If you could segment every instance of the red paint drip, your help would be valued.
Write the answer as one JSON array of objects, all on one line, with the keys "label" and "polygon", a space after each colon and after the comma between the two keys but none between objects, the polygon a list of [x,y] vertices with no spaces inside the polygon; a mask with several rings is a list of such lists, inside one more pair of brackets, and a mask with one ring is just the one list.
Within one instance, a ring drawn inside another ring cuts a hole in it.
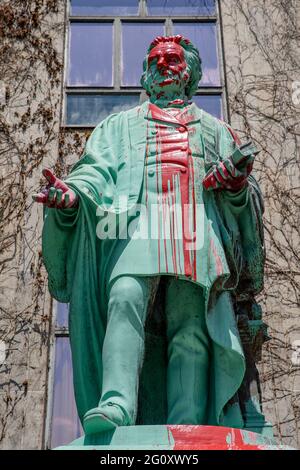
[{"label": "red paint drip", "polygon": [[[170,237],[171,251],[173,267],[173,270],[176,271],[176,250],[174,232],[174,227],[172,214],[171,212],[170,199],[171,198],[167,197],[167,203],[169,223],[169,227],[171,236]],[[172,198],[172,193],[171,196]],[[174,250],[175,248],[175,252]]]},{"label": "red paint drip", "polygon": [[[168,140],[168,131],[162,131],[156,123],[156,164],[157,186],[157,193],[159,196],[159,168],[161,172],[162,208],[163,213],[164,249],[166,268],[168,273],[168,262],[166,236],[166,228],[165,223],[169,223],[173,264],[175,273],[177,273],[177,260],[174,213],[171,217],[166,217],[167,211],[170,216],[170,211],[169,196],[175,202],[174,185],[174,176],[179,174],[180,199],[182,210],[182,218],[183,246],[184,272],[185,276],[195,279],[197,275],[196,268],[196,259],[195,250],[190,250],[190,244],[197,241],[191,237],[190,230],[190,181],[193,207],[193,233],[195,238],[196,230],[196,205],[194,185],[194,170],[191,152],[188,148],[180,158],[175,156],[177,151],[182,149],[182,144],[188,140],[180,138],[181,144],[178,146],[176,139],[172,139]],[[153,119],[165,121],[166,120],[185,126],[181,118],[175,117],[154,105],[150,105],[149,107]],[[174,155],[176,160],[180,160],[181,166],[185,167],[186,171],[179,171],[178,167],[171,166],[174,164]],[[159,256],[160,258],[160,241],[158,241]],[[166,154],[171,156],[169,160],[166,158]],[[186,110],[183,114],[187,120]],[[168,165],[163,164],[168,162]]]},{"label": "red paint drip", "polygon": [[[161,271],[160,256],[160,224],[159,203],[159,184],[158,167],[160,155],[159,155],[158,134],[158,126],[156,125],[156,152],[156,184],[158,204],[157,203],[158,217],[158,269],[160,273]],[[152,112],[152,109],[149,105],[149,111]],[[153,113],[152,116],[153,118]]]},{"label": "red paint drip", "polygon": [[[149,135],[149,122],[147,119],[146,137],[146,148],[145,153],[146,151],[145,162],[145,166],[147,170],[147,166],[149,154],[149,147],[148,143]],[[146,206],[148,206],[148,178],[146,173],[145,176],[145,181],[146,179],[145,187],[145,191],[146,195],[145,198]],[[148,112],[149,114],[149,109]]]},{"label": "red paint drip", "polygon": [[166,196],[167,195],[163,194],[163,203],[162,201],[163,207],[163,226],[164,244],[164,252],[166,269],[167,274],[169,272],[168,265],[168,257],[167,248],[166,229],[166,222],[167,218],[166,213],[166,209],[167,203]]},{"label": "red paint drip", "polygon": [[191,239],[190,235],[189,212],[189,174],[188,173],[181,175],[180,180],[181,201],[182,211],[182,216],[183,238],[183,244],[184,266],[184,272],[185,276],[190,277],[192,276],[192,269],[190,255],[190,251],[188,245]]},{"label": "red paint drip", "polygon": [[[170,79],[165,79],[163,82],[159,83],[160,88],[161,87],[164,87],[169,85],[174,82],[174,79],[172,78],[168,78]],[[160,92],[157,96],[158,98],[158,95],[162,95],[161,94]]]},{"label": "red paint drip", "polygon": [[196,207],[195,186],[195,175],[191,149],[189,149],[189,163],[191,179],[191,190],[192,196],[193,218],[193,241],[194,245],[193,256],[193,271],[192,276],[195,281],[197,278],[196,250],[196,242],[197,244],[196,235]]},{"label": "red paint drip", "polygon": [[182,105],[184,104],[184,100],[182,99],[177,99],[173,101],[170,101],[168,104],[168,106],[172,107],[170,106],[174,105],[172,106]]}]

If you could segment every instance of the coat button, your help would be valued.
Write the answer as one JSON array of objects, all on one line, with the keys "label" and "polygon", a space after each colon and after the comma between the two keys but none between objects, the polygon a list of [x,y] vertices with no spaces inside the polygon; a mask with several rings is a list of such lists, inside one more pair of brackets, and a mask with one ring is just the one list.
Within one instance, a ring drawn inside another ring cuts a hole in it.
[{"label": "coat button", "polygon": [[182,133],[186,131],[186,128],[182,126],[181,127],[180,126],[178,130],[180,130],[178,131]]},{"label": "coat button", "polygon": [[149,170],[148,173],[149,176],[154,176],[155,172],[154,170]]},{"label": "coat button", "polygon": [[182,168],[181,171],[181,173],[186,173],[187,171],[187,169],[186,168]]}]

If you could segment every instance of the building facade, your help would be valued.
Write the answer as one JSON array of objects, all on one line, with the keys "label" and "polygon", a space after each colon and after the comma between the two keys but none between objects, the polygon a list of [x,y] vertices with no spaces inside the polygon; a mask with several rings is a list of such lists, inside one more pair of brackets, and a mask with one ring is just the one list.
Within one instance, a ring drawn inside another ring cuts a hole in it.
[{"label": "building facade", "polygon": [[31,195],[43,185],[42,169],[49,166],[59,176],[64,177],[73,163],[80,157],[86,140],[94,126],[108,114],[133,107],[145,99],[139,83],[146,47],[156,35],[184,34],[198,47],[202,58],[204,73],[194,100],[198,105],[217,117],[231,123],[241,138],[248,136],[262,149],[255,164],[255,174],[261,185],[265,200],[265,229],[267,256],[265,289],[258,299],[263,308],[264,320],[269,324],[272,340],[264,346],[260,368],[264,414],[274,425],[275,434],[282,443],[299,447],[300,389],[299,252],[299,142],[300,80],[299,32],[300,10],[297,0],[286,2],[272,0],[267,4],[262,0],[126,0],[122,1],[80,0],[34,0],[28,5],[18,0],[0,2],[0,60],[2,71],[0,85],[0,137],[2,192],[1,197],[1,242],[0,281],[1,302],[0,325],[0,449],[44,449],[67,443],[81,434],[73,395],[72,374],[67,325],[68,306],[54,301],[47,291],[47,278],[41,255],[42,208],[32,202]]}]

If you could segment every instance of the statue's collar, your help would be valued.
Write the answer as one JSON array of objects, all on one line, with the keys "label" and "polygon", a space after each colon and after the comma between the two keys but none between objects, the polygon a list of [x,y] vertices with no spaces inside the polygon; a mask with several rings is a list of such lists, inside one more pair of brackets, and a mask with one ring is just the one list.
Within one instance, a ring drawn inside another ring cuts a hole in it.
[{"label": "statue's collar", "polygon": [[193,103],[184,107],[180,113],[180,109],[178,109],[180,115],[174,116],[168,112],[167,108],[162,109],[150,102],[146,101],[142,106],[144,113],[145,120],[146,119],[171,123],[178,125],[186,125],[191,123],[196,122],[201,120],[201,110]]}]

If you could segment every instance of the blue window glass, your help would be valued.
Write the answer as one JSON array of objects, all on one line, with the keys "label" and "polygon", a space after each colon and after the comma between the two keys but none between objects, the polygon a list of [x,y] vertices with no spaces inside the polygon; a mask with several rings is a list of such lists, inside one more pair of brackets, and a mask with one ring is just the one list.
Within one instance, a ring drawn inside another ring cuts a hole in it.
[{"label": "blue window glass", "polygon": [[211,114],[219,119],[223,119],[222,100],[222,96],[220,95],[197,95],[193,96],[192,101],[194,101],[198,107]]},{"label": "blue window glass", "polygon": [[69,304],[57,302],[57,307],[56,322],[56,326],[60,328],[67,328],[68,326],[69,305]]},{"label": "blue window glass", "polygon": [[67,94],[67,124],[72,125],[90,125],[94,126],[111,114],[114,113],[129,109],[139,104],[140,94],[134,94],[127,95],[105,94],[99,95],[95,94]]},{"label": "blue window glass", "polygon": [[149,15],[174,16],[200,16],[213,15],[216,13],[216,9],[215,0],[147,0],[147,9]]},{"label": "blue window glass", "polygon": [[51,449],[58,446],[68,444],[73,440],[83,434],[83,431],[77,413],[74,396],[73,385],[73,377],[70,346],[68,337],[59,337],[56,339],[55,356],[54,385],[53,398],[52,418],[51,439]]},{"label": "blue window glass", "polygon": [[142,74],[143,68],[142,69],[144,59],[148,48],[150,44],[155,37],[164,35],[164,23],[156,23],[122,22],[122,86],[140,86],[140,79]]},{"label": "blue window glass", "polygon": [[137,15],[138,13],[138,0],[71,0],[71,15],[81,16],[108,15],[120,15],[118,16]]},{"label": "blue window glass", "polygon": [[112,35],[113,27],[112,23],[89,23],[76,22],[70,24],[70,39],[69,58],[68,85],[73,86],[112,86]]},{"label": "blue window glass", "polygon": [[189,39],[199,50],[200,56],[202,60],[202,64],[203,76],[199,86],[220,86],[220,75],[218,58],[217,47],[217,43],[216,24],[214,23],[174,22],[174,34],[180,34]]}]

